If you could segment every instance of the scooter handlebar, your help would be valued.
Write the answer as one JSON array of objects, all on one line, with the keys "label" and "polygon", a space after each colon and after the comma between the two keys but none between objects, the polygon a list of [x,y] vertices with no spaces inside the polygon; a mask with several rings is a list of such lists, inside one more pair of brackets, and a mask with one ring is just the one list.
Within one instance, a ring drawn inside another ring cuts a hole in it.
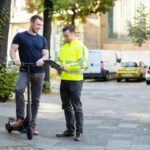
[{"label": "scooter handlebar", "polygon": [[[37,64],[35,63],[29,63],[21,62],[21,66],[33,65],[33,66]],[[8,64],[9,66],[14,65],[16,64],[12,61],[9,61]]]}]

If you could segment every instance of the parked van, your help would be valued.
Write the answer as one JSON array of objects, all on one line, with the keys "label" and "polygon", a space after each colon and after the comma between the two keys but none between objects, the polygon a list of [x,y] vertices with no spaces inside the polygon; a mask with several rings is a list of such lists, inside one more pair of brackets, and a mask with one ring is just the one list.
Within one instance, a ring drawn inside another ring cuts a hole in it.
[{"label": "parked van", "polygon": [[117,55],[115,51],[109,50],[89,50],[89,56],[87,64],[87,68],[85,70],[83,74],[84,75],[84,79],[103,79],[107,81],[108,80],[111,78],[115,78],[115,74],[118,68],[118,66],[119,66],[117,61],[118,61]]}]

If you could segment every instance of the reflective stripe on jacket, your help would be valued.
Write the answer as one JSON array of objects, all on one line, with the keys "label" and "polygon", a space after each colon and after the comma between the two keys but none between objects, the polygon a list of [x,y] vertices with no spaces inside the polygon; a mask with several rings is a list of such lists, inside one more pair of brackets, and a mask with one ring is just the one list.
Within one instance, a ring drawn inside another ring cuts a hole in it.
[{"label": "reflective stripe on jacket", "polygon": [[69,43],[64,44],[61,48],[60,53],[57,58],[56,62],[60,65],[64,64],[65,66],[66,64],[66,71],[63,71],[61,75],[61,79],[64,80],[72,80],[74,81],[83,80],[83,70],[86,68],[87,64],[88,54],[88,50],[81,42],[77,40],[74,40]]}]

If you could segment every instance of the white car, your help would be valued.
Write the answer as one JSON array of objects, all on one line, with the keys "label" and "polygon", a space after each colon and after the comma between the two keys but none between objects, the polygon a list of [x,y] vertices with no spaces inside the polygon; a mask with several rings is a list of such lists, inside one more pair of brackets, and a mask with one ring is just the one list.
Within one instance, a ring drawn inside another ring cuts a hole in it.
[{"label": "white car", "polygon": [[150,84],[150,65],[149,65],[146,70],[146,81],[147,85]]}]

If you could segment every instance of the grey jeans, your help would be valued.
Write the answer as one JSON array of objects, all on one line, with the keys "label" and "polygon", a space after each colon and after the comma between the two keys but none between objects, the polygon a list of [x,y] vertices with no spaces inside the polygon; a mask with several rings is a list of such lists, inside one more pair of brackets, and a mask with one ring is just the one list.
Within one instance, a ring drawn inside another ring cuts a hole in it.
[{"label": "grey jeans", "polygon": [[[45,73],[31,73],[30,75],[31,91],[31,101],[32,123],[33,129],[36,125],[36,120],[39,106],[40,98],[42,90],[42,88],[44,81]],[[16,87],[16,91],[15,95],[16,101],[16,117],[19,119],[24,119],[25,117],[25,106],[24,95],[25,89],[27,86],[27,73],[25,72],[20,72],[17,80]]]},{"label": "grey jeans", "polygon": [[60,91],[62,103],[62,107],[64,110],[65,117],[66,121],[66,125],[67,129],[71,132],[74,132],[76,125],[76,132],[78,133],[82,133],[83,131],[83,114],[82,103],[80,97],[81,99],[81,93],[82,89],[83,81],[68,81],[62,80],[61,83],[60,87]]}]

